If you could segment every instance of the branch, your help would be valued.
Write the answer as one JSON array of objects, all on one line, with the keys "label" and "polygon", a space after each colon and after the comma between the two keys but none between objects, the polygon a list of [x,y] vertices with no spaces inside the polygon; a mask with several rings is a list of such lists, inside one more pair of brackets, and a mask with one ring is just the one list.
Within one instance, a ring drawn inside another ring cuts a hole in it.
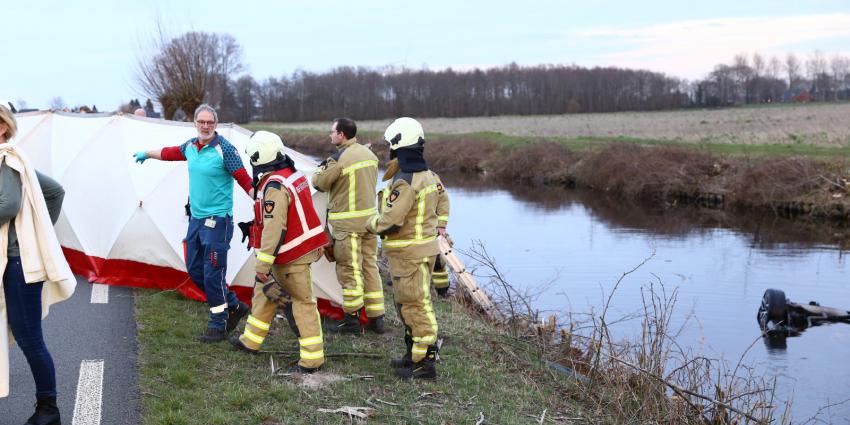
[{"label": "branch", "polygon": [[681,392],[704,400],[721,407],[723,407],[741,415],[754,422],[760,424],[766,424],[766,422],[761,421],[749,414],[726,403],[717,400],[708,396],[703,395],[681,387],[668,381],[665,379],[634,364],[611,355],[605,354],[610,359],[630,367],[641,372],[648,376],[653,378],[667,386],[677,393]]}]

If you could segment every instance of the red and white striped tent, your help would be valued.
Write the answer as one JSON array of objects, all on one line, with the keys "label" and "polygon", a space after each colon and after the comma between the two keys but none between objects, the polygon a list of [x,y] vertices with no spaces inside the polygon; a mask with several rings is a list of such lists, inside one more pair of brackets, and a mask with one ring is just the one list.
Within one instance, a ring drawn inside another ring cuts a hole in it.
[{"label": "red and white striped tent", "polygon": [[[190,298],[203,300],[203,293],[189,281],[184,262],[183,241],[188,223],[184,208],[188,195],[188,179],[186,162],[146,161],[143,165],[135,164],[132,153],[178,145],[197,135],[192,124],[119,114],[81,114],[41,111],[15,115],[19,128],[15,139],[39,170],[60,182],[66,191],[61,217],[56,225],[58,237],[73,271],[97,283],[163,289],[175,289]],[[240,241],[240,232],[236,228],[228,256],[228,282],[242,299],[250,300],[254,281],[254,257]],[[314,290],[323,313],[334,315],[342,300],[341,289],[336,279],[333,265],[323,259],[313,265]],[[219,124],[217,131],[237,148],[250,175],[250,164],[242,151],[252,132],[233,124]],[[234,223],[252,219],[252,200],[236,185],[234,191]],[[289,149],[287,153],[295,162],[298,169],[310,176],[317,165],[311,158]],[[313,198],[317,211],[326,211],[327,196],[313,189]]]}]

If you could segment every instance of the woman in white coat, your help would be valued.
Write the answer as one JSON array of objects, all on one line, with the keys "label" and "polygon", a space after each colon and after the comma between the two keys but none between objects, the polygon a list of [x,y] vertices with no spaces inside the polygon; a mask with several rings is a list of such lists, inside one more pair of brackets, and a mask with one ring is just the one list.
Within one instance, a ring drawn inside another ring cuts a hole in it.
[{"label": "woman in white coat", "polygon": [[[23,173],[15,170],[10,164],[13,158],[23,158],[4,150],[0,165],[0,234],[7,234],[7,243],[0,242],[0,247],[6,247],[0,255],[6,258],[2,281],[8,325],[14,338],[26,357],[35,382],[36,392],[36,410],[26,424],[33,425],[60,424],[60,416],[56,401],[56,382],[54,364],[43,337],[41,323],[43,310],[42,299],[43,282],[27,283],[21,256],[23,251],[32,245],[29,241],[42,239],[43,235],[32,235],[32,226],[17,230],[15,224],[24,222],[16,220],[24,209],[37,205],[45,204],[51,221],[55,223],[58,218],[64,196],[64,189],[51,178],[36,172],[41,191],[30,196],[24,189],[29,182],[25,171],[32,169],[23,166],[23,161],[16,162],[17,166]],[[6,145],[15,135],[17,128],[15,118],[5,104],[0,104],[0,146],[7,149],[13,145]],[[56,240],[52,227],[48,226],[49,230],[43,231]]]}]

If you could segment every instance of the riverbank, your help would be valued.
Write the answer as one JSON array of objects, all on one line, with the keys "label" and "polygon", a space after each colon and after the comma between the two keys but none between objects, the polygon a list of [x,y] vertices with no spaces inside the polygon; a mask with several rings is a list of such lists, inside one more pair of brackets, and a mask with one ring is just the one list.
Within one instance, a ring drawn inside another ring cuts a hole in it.
[{"label": "riverbank", "polygon": [[[387,362],[401,351],[402,327],[394,309],[387,310],[388,334],[358,336],[325,334],[326,363],[321,372],[310,376],[293,376],[281,372],[297,360],[297,341],[282,321],[276,320],[260,355],[251,355],[234,351],[228,343],[202,344],[194,341],[206,318],[206,305],[185,299],[177,293],[137,290],[135,297],[139,352],[139,376],[143,424],[246,424],[351,423],[358,419],[383,423],[513,423],[616,424],[643,421],[686,424],[719,423],[737,418],[766,423],[781,414],[770,402],[774,390],[770,381],[731,367],[728,363],[679,350],[668,332],[677,293],[666,294],[661,286],[646,287],[642,335],[624,340],[613,339],[608,329],[607,304],[598,315],[540,320],[521,291],[498,279],[485,286],[505,321],[486,321],[457,291],[452,299],[435,298],[435,310],[440,328],[441,348],[436,382],[406,382],[397,380]],[[477,268],[497,270],[483,248],[470,253]],[[392,291],[385,291],[387,304],[392,304]]]},{"label": "riverbank", "polygon": [[[261,355],[250,355],[234,351],[229,343],[200,344],[195,339],[206,320],[206,304],[190,301],[175,293],[140,290],[136,293],[136,316],[138,320],[139,364],[143,424],[265,424],[345,424],[356,422],[356,416],[331,411],[347,407],[360,407],[373,423],[527,423],[543,419],[547,423],[589,423],[597,421],[575,400],[572,381],[549,370],[538,358],[532,346],[516,341],[477,317],[457,302],[437,299],[435,307],[443,343],[437,382],[404,382],[397,379],[388,364],[391,357],[399,355],[403,348],[402,327],[393,308],[387,310],[388,334],[381,335],[368,334],[360,338],[344,335],[325,334],[326,365],[319,374],[302,379],[272,371],[272,367],[285,369],[297,359],[297,341],[284,322],[275,321]],[[389,290],[387,302],[392,306],[392,296]]]},{"label": "riverbank", "polygon": [[[426,157],[432,169],[439,173],[450,172],[484,177],[494,183],[523,183],[532,188],[551,186],[583,187],[604,191],[626,199],[641,199],[664,205],[693,204],[713,208],[767,211],[786,216],[819,220],[842,221],[850,219],[850,163],[847,159],[850,148],[807,145],[727,145],[720,153],[699,145],[644,143],[639,141],[599,140],[578,149],[566,142],[543,139],[525,139],[477,134],[466,136],[432,135],[428,140]],[[322,157],[332,152],[327,136],[313,132],[284,132],[283,136],[288,146],[305,153]],[[384,164],[388,156],[387,148],[376,134],[366,133],[358,138],[364,143],[371,143],[373,150]],[[254,129],[274,127],[258,125]]]}]

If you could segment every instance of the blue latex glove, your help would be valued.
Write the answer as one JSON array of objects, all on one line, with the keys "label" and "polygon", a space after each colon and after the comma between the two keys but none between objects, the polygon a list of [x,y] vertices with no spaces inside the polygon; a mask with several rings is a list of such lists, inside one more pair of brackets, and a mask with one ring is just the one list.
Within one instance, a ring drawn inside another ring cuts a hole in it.
[{"label": "blue latex glove", "polygon": [[146,153],[147,152],[141,151],[134,154],[135,160],[135,161],[139,163],[143,163],[148,157]]}]

